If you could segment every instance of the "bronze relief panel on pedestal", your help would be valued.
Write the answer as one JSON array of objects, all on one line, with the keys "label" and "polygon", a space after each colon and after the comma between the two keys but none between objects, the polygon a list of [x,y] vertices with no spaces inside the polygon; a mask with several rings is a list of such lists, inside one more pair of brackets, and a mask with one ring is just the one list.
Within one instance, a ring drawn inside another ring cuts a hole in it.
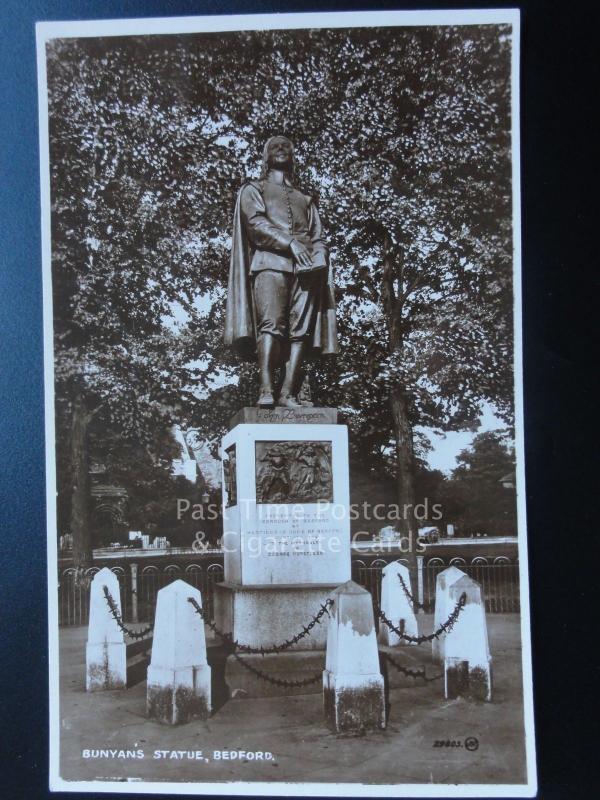
[{"label": "bronze relief panel on pedestal", "polygon": [[331,441],[257,441],[255,445],[256,465],[256,503],[312,503],[333,501],[332,453]]},{"label": "bronze relief panel on pedestal", "polygon": [[237,506],[237,485],[236,462],[236,446],[232,444],[225,452],[223,460],[223,469],[224,487],[226,495],[226,507]]}]

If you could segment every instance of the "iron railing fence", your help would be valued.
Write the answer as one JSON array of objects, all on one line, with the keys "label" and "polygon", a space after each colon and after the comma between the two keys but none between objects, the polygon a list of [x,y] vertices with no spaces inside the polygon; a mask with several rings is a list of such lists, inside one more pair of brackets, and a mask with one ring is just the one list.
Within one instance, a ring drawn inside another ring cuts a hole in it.
[{"label": "iron railing fence", "polygon": [[[504,557],[495,558],[491,563],[483,557],[476,558],[467,563],[465,559],[453,558],[449,563],[436,558],[418,564],[420,575],[416,587],[412,587],[413,597],[428,610],[433,610],[435,600],[436,582],[438,574],[449,566],[455,566],[481,585],[487,613],[518,613],[520,609],[519,582],[519,564]],[[380,604],[381,592],[382,569],[387,563],[380,559],[368,564],[353,558],[352,565],[352,579],[366,588],[372,594],[374,605]],[[408,566],[407,559],[398,559],[403,563]]]},{"label": "iron railing fence", "polygon": [[203,602],[203,607],[210,618],[214,615],[214,584],[223,581],[224,577],[222,562],[211,561],[202,563],[194,562],[185,566],[175,565],[169,565],[163,568],[153,565],[144,566],[138,573],[138,621],[145,622],[153,621],[157,595],[159,590],[174,581],[180,579],[200,590]]},{"label": "iron railing fence", "polygon": [[[455,566],[481,585],[482,593],[485,600],[485,605],[487,613],[518,613],[520,609],[519,574],[519,563],[511,562],[506,558],[500,556],[491,563],[482,558],[475,558],[467,564],[464,559],[452,559],[450,565]],[[438,574],[449,566],[438,559],[430,559],[425,566],[423,578],[424,596],[424,602],[426,606],[433,607],[435,599],[436,582]]]},{"label": "iron railing fence", "polygon": [[[111,565],[111,569],[117,576],[119,581],[122,617],[126,622],[153,622],[158,591],[174,581],[180,579],[200,590],[202,595],[204,606],[212,618],[213,612],[214,584],[223,581],[223,562],[214,558],[208,561],[199,560],[188,564],[169,564],[165,566],[128,564],[124,567]],[[100,567],[94,566],[84,571],[83,576],[78,577],[74,568],[68,568],[62,571],[59,579],[58,596],[59,624],[64,626],[87,625],[89,616],[90,583],[94,575],[99,571]]]},{"label": "iron railing fence", "polygon": [[[76,569],[70,566],[59,573],[58,594],[59,625],[87,625],[89,616],[90,592],[89,587],[94,575],[101,569],[97,565],[84,570],[78,577]],[[119,582],[122,619],[127,620],[132,620],[132,588],[129,571],[120,566],[110,567],[117,576]]]},{"label": "iron railing fence", "polygon": [[[123,620],[130,622],[153,622],[158,591],[175,580],[182,579],[201,591],[204,607],[212,619],[214,608],[214,585],[224,580],[222,554],[213,553],[206,557],[197,557],[190,562],[157,564],[148,564],[128,562],[110,567],[119,579]],[[502,556],[492,559],[477,557],[471,559],[453,558],[448,561],[434,557],[418,559],[417,586],[412,587],[413,596],[428,609],[433,609],[437,575],[449,566],[456,566],[481,584],[487,613],[516,613],[520,611],[519,590],[519,563]],[[89,583],[101,567],[94,566],[84,571],[82,578],[77,578],[74,567],[63,568],[59,574],[58,598],[59,624],[65,626],[86,625],[89,617]],[[352,579],[372,593],[374,605],[380,603],[382,570],[387,563],[396,560],[392,554],[384,558],[369,559],[352,557]],[[402,563],[408,564],[407,559],[399,558]]]}]

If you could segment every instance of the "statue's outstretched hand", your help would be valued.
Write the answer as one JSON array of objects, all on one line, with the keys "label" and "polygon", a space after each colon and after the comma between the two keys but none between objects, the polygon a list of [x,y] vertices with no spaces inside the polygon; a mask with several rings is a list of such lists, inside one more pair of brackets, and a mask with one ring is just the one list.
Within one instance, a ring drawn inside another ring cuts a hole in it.
[{"label": "statue's outstretched hand", "polygon": [[300,242],[294,239],[290,242],[290,249],[293,256],[299,266],[308,269],[312,268],[312,258],[307,248]]}]

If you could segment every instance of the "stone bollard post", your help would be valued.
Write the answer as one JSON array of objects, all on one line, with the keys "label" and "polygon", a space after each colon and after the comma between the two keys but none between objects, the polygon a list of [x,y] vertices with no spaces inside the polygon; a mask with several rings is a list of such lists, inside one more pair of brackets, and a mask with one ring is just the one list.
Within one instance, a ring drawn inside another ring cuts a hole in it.
[{"label": "stone bollard post", "polygon": [[[451,586],[457,581],[466,576],[466,574],[454,566],[450,566],[438,574],[436,582],[436,588],[434,618],[434,630],[437,630],[441,624],[447,620],[454,608],[455,604],[450,601],[449,594]],[[444,650],[446,634],[442,633],[437,639],[433,639],[432,644],[432,654],[433,660],[443,663],[444,659]]]},{"label": "stone bollard post", "polygon": [[151,660],[147,675],[147,715],[162,722],[173,725],[187,722],[194,718],[207,719],[211,710],[211,670],[207,663],[205,636],[203,620],[188,600],[190,596],[202,607],[201,592],[180,579],[158,591],[153,638]]},{"label": "stone bollard post", "polygon": [[93,578],[90,590],[90,607],[86,653],[86,692],[107,689],[120,689],[126,687],[126,648],[124,636],[110,610],[104,591],[104,586],[108,589],[117,609],[117,613],[121,615],[120,589],[117,576],[108,568],[102,568]]},{"label": "stone bollard post", "polygon": [[450,699],[460,696],[487,701],[491,700],[492,683],[491,670],[491,659],[488,640],[485,607],[480,585],[466,575],[452,584],[449,593],[449,598],[453,608],[464,592],[467,600],[452,629],[446,634],[444,667],[445,689],[445,698]]},{"label": "stone bollard post", "polygon": [[[404,630],[407,635],[418,636],[418,627],[412,603],[408,599],[400,581],[401,577],[407,589],[412,594],[409,569],[397,560],[383,567],[382,574],[381,599],[381,609],[388,619],[397,627]],[[380,621],[379,628],[379,641],[383,644],[389,646],[404,645],[409,643],[402,639],[384,623]]]},{"label": "stone bollard post", "polygon": [[351,580],[337,588],[333,593],[334,603],[330,610],[331,617],[328,629],[326,660],[326,667],[323,674],[324,712],[327,725],[336,733],[357,733],[370,729],[385,728],[385,709],[384,682],[380,670],[371,594]]}]

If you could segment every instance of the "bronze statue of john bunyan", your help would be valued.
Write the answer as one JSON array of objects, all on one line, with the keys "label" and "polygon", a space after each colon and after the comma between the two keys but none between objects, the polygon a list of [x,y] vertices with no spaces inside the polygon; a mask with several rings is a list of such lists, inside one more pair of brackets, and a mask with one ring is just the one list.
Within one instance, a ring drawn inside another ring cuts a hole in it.
[{"label": "bronze statue of john bunyan", "polygon": [[[292,142],[282,136],[274,136],[264,146],[262,175],[259,179],[247,181],[240,190],[235,207],[224,341],[237,349],[243,357],[258,360],[260,384],[257,406],[297,408],[302,404],[298,397],[303,378],[303,364],[308,356],[337,353],[337,341],[332,276],[329,264],[328,249],[323,238],[321,222],[314,200],[293,187],[294,161]],[[275,398],[274,373],[279,365],[285,365],[282,384]]]}]

